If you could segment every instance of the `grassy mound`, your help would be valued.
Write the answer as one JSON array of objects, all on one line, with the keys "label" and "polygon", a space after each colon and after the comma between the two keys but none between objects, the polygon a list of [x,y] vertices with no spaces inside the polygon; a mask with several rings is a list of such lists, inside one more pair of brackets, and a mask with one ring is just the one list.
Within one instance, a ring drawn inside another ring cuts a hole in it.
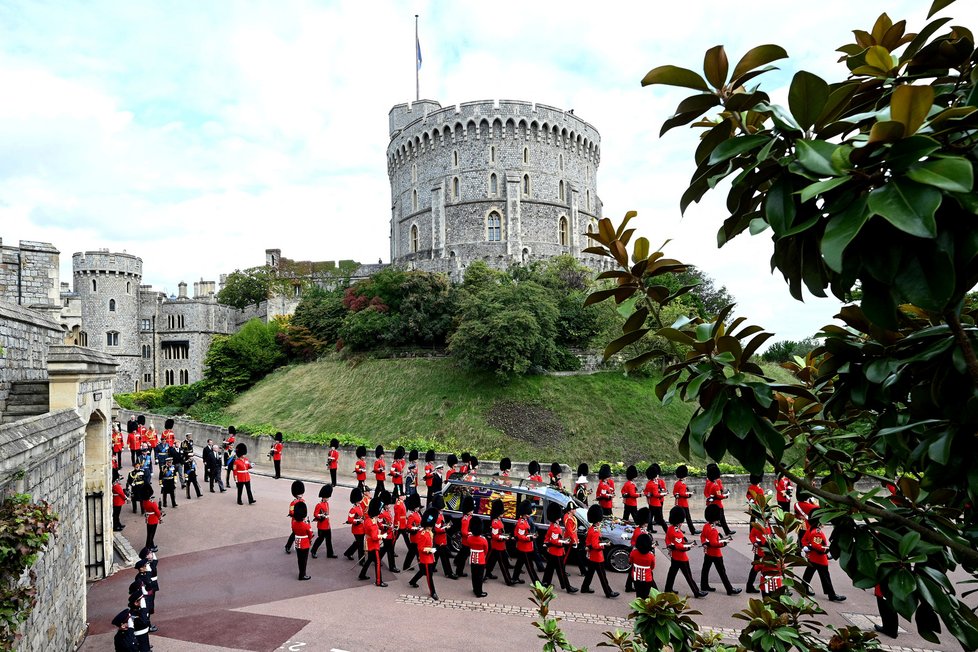
[{"label": "grassy mound", "polygon": [[226,411],[231,421],[305,436],[318,434],[345,433],[374,444],[426,440],[441,450],[469,450],[488,460],[504,455],[517,459],[561,460],[573,464],[577,462],[658,460],[674,461],[680,458],[675,447],[693,408],[678,402],[664,407],[655,399],[653,379],[631,378],[612,372],[583,376],[528,376],[502,386],[493,375],[461,369],[451,359],[366,359],[357,364],[328,360],[280,369],[240,396]]}]

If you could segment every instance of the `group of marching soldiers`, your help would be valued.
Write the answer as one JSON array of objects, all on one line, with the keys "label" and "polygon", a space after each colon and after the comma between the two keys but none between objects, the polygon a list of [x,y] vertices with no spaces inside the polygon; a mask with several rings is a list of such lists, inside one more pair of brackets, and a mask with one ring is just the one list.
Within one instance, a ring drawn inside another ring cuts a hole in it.
[{"label": "group of marching soldiers", "polygon": [[139,558],[134,567],[136,572],[133,580],[128,587],[127,607],[121,611],[113,618],[112,623],[117,629],[114,638],[114,649],[118,652],[149,652],[152,648],[150,641],[150,634],[158,629],[152,622],[152,617],[155,612],[155,598],[160,588],[158,580],[158,559],[155,548],[144,547],[139,554]]},{"label": "group of marching soldiers", "polygon": [[[708,464],[703,528],[697,532],[689,507],[688,467],[677,467],[671,493],[657,463],[645,469],[646,483],[641,487],[636,483],[639,473],[635,466],[628,467],[621,491],[616,489],[610,466],[602,464],[592,505],[588,465],[580,464],[572,488],[564,488],[560,463],[551,464],[548,484],[573,496],[587,506],[588,529],[581,542],[573,500],[562,507],[553,501],[548,504],[546,531],[532,524],[537,505],[528,499],[518,505],[515,525],[509,530],[503,522],[504,501],[492,500],[487,518],[474,514],[475,502],[471,495],[463,495],[458,509],[459,549],[453,558],[448,539],[455,520],[444,514],[443,482],[474,477],[478,472],[478,460],[471,454],[448,455],[445,464],[436,464],[434,451],[428,450],[421,465],[418,451],[398,447],[388,468],[383,447],[376,447],[373,464],[368,466],[365,446],[356,449],[355,486],[350,495],[351,506],[346,518],[355,540],[343,554],[360,568],[359,578],[385,588],[384,574],[416,570],[408,584],[416,589],[423,578],[432,598],[438,600],[434,579],[439,562],[444,576],[453,580],[466,576],[465,567],[470,564],[473,594],[485,598],[485,581],[500,579],[508,585],[524,584],[523,574],[549,585],[556,575],[559,586],[568,593],[594,593],[590,586],[596,574],[606,598],[618,597],[606,577],[601,521],[612,518],[616,496],[623,498],[623,520],[633,526],[629,572],[625,590],[645,598],[656,585],[653,574],[656,562],[655,526],[663,531],[662,547],[670,559],[664,590],[671,593],[677,576],[682,575],[698,599],[716,590],[709,583],[714,569],[728,595],[739,595],[743,590],[730,584],[722,554],[734,534],[725,519],[724,501],[730,499],[717,464]],[[297,550],[299,580],[308,580],[308,556],[315,557],[323,544],[329,558],[337,557],[332,548],[329,501],[335,486],[338,442],[332,440],[327,464],[331,471],[331,482],[321,488],[311,515],[304,499],[304,482],[293,482],[289,515],[293,527],[284,551]],[[799,539],[810,565],[803,576],[806,584],[817,572],[830,601],[846,600],[833,589],[828,570],[828,541],[813,510],[819,505],[814,497],[800,496],[794,510],[804,526]],[[773,594],[784,590],[780,564],[763,553],[771,530],[764,511],[755,509],[751,513],[749,540],[755,550],[746,592]],[[772,492],[762,488],[763,475],[751,475],[746,497],[749,506],[772,493],[784,511],[791,509],[791,481],[780,474]],[[698,544],[686,534],[685,525],[705,552],[698,584],[690,569],[689,552]],[[503,458],[492,482],[510,485],[511,460]],[[580,589],[571,585],[566,566],[576,563],[583,579]],[[538,461],[528,464],[528,480],[545,484]],[[395,544],[402,539],[406,553],[400,569],[396,563]],[[674,502],[666,518],[663,510],[670,492]],[[419,489],[422,484],[428,489],[424,510]],[[377,482],[372,490],[366,483],[370,473]],[[510,560],[510,541],[516,555]],[[643,497],[648,505],[637,507]]]}]

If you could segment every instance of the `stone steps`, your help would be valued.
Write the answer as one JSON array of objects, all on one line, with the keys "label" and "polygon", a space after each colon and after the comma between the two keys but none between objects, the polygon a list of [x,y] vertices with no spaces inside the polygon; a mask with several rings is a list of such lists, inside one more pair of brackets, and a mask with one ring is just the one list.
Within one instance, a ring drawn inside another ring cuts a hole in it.
[{"label": "stone steps", "polygon": [[47,381],[27,381],[12,383],[9,395],[8,395],[0,423],[7,424],[29,417],[43,414],[49,411],[49,385]]}]

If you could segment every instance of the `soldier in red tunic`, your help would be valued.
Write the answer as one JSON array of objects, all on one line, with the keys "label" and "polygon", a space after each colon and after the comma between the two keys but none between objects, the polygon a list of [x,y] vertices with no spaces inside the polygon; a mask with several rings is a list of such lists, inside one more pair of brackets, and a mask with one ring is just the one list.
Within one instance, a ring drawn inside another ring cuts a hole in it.
[{"label": "soldier in red tunic", "polygon": [[121,479],[118,470],[113,469],[112,474],[112,490],[113,522],[113,530],[117,532],[121,531],[126,527],[122,524],[120,519],[122,507],[126,505],[127,499],[126,493],[121,484]]},{"label": "soldier in red tunic", "polygon": [[779,473],[775,484],[776,500],[781,509],[786,512],[790,511],[790,501],[793,489],[790,480],[784,474]]},{"label": "soldier in red tunic", "polygon": [[764,490],[761,484],[763,481],[763,473],[750,473],[749,478],[750,484],[747,489],[746,494],[746,498],[749,514],[751,506],[757,504],[764,495]]},{"label": "soldier in red tunic", "polygon": [[437,487],[437,491],[433,499],[432,505],[438,514],[433,528],[434,536],[434,544],[437,549],[436,555],[441,561],[443,572],[448,579],[456,580],[458,577],[452,569],[451,560],[451,552],[448,545],[448,532],[452,525],[452,521],[444,517],[443,510],[445,505],[444,500],[440,493],[440,486],[437,481],[433,487]]},{"label": "soldier in red tunic", "polygon": [[130,421],[127,425],[128,434],[127,435],[127,445],[130,452],[132,465],[135,466],[140,462],[140,456],[141,440],[137,432],[138,424],[134,421]]},{"label": "soldier in red tunic", "polygon": [[379,494],[385,490],[385,481],[387,473],[384,446],[378,445],[375,450],[375,462],[373,463],[372,472],[376,481],[376,485],[374,493],[376,498]]},{"label": "soldier in red tunic", "polygon": [[565,547],[570,542],[565,538],[561,520],[562,512],[560,505],[554,502],[549,502],[547,509],[547,518],[550,523],[545,535],[544,544],[546,548],[546,568],[541,582],[545,585],[551,585],[554,571],[556,571],[559,583],[562,589],[571,594],[576,593],[578,589],[570,585],[564,564]]},{"label": "soldier in red tunic", "polygon": [[823,589],[830,601],[837,602],[845,601],[846,597],[838,594],[834,591],[828,566],[828,562],[831,557],[828,540],[820,527],[820,520],[816,513],[810,513],[808,517],[808,528],[802,540],[803,547],[802,551],[807,554],[809,565],[803,575],[803,582],[809,586],[808,591],[811,592],[810,583],[815,573],[818,573]]},{"label": "soldier in red tunic", "polygon": [[[289,506],[287,516],[294,521],[294,509],[297,504],[305,501],[303,496],[305,489],[304,484],[300,479],[292,482],[291,491],[293,498]],[[295,528],[293,527],[289,537],[284,547],[285,553],[290,555],[292,546],[295,540]]]},{"label": "soldier in red tunic", "polygon": [[510,476],[512,463],[509,457],[503,457],[499,462],[499,471],[498,473],[500,484],[507,486],[511,485]]},{"label": "soldier in red tunic", "polygon": [[233,467],[237,489],[237,504],[242,505],[242,491],[246,490],[248,496],[249,504],[253,504],[257,501],[253,498],[250,481],[250,469],[254,466],[247,458],[247,448],[245,444],[240,443],[235,446],[236,458],[234,462]]},{"label": "soldier in red tunic", "polygon": [[615,492],[614,482],[612,478],[611,470],[609,464],[603,464],[599,470],[599,482],[597,487],[596,496],[597,501],[602,510],[604,516],[612,516],[613,510],[613,499]]},{"label": "soldier in red tunic", "polygon": [[432,530],[439,516],[438,509],[428,509],[423,515],[421,523],[422,528],[416,535],[415,540],[418,552],[419,565],[420,567],[418,571],[409,582],[410,587],[418,588],[417,582],[423,575],[426,579],[430,595],[434,601],[438,599],[433,580],[433,574],[436,548],[433,542]]},{"label": "soldier in red tunic", "polygon": [[655,565],[655,555],[653,549],[653,540],[650,534],[644,532],[637,537],[629,557],[630,565],[630,577],[635,588],[636,596],[641,599],[649,598],[650,590],[654,585],[653,572]]},{"label": "soldier in red tunic", "polygon": [[354,537],[354,541],[343,554],[347,559],[352,560],[354,551],[357,555],[358,562],[363,560],[364,552],[364,515],[361,503],[363,496],[363,491],[358,487],[351,490],[350,497],[351,507],[348,514],[347,523],[351,525],[351,532]]},{"label": "soldier in red tunic", "polygon": [[335,487],[337,484],[337,477],[338,463],[340,455],[338,448],[339,448],[339,440],[333,437],[330,442],[330,449],[327,455],[327,466],[329,470],[331,481],[331,486]]},{"label": "soldier in red tunic", "polygon": [[115,468],[121,469],[122,465],[122,453],[124,446],[124,439],[122,434],[115,423],[113,424],[112,433],[112,447],[113,459],[115,463]]},{"label": "soldier in red tunic", "polygon": [[731,541],[730,537],[720,538],[718,529],[722,515],[720,508],[715,504],[706,506],[705,513],[706,522],[701,532],[701,543],[704,548],[704,562],[701,573],[701,590],[711,592],[716,590],[709,585],[709,574],[711,567],[715,567],[728,595],[736,595],[742,592],[742,589],[733,587],[728,579],[723,562],[722,549]]},{"label": "soldier in red tunic", "polygon": [[406,461],[404,460],[405,450],[403,446],[399,446],[395,449],[394,458],[391,464],[388,472],[393,486],[392,497],[394,499],[405,492],[403,487]]},{"label": "soldier in red tunic", "polygon": [[413,568],[412,564],[414,559],[418,556],[418,552],[416,544],[416,535],[421,529],[422,516],[420,511],[421,507],[420,494],[415,493],[406,497],[405,502],[405,507],[407,511],[406,526],[402,531],[404,536],[406,537],[407,551],[402,570],[407,571]]},{"label": "soldier in red tunic", "polygon": [[679,506],[674,506],[670,512],[669,520],[670,526],[667,531],[665,539],[665,546],[670,551],[671,561],[667,576],[666,583],[664,588],[665,592],[672,592],[676,575],[681,572],[689,584],[695,597],[700,598],[708,596],[707,592],[699,590],[693,578],[689,563],[688,551],[692,549],[692,544],[686,537],[682,529],[683,522],[689,513]]},{"label": "soldier in red tunic", "polygon": [[277,432],[274,436],[274,442],[269,452],[269,455],[273,461],[274,471],[274,479],[279,479],[281,476],[281,460],[283,448],[283,436],[281,432]]},{"label": "soldier in red tunic", "polygon": [[706,505],[716,505],[719,509],[719,523],[726,535],[728,536],[737,533],[730,529],[726,521],[723,500],[729,497],[729,492],[724,489],[721,477],[721,473],[717,464],[712,463],[707,465],[707,481],[704,486],[704,494]]},{"label": "soldier in red tunic", "polygon": [[445,471],[444,480],[446,481],[452,478],[458,471],[457,467],[458,463],[458,457],[454,454],[449,454],[446,458],[446,464],[448,468]]},{"label": "soldier in red tunic", "polygon": [[366,549],[366,558],[357,579],[368,580],[368,568],[373,564],[376,572],[375,585],[379,587],[388,587],[382,578],[381,547],[382,534],[379,519],[382,510],[382,493],[378,492],[369,505],[364,525]]},{"label": "soldier in red tunic", "polygon": [[604,567],[604,554],[603,550],[609,543],[602,542],[599,526],[604,517],[603,508],[599,505],[591,505],[588,510],[587,516],[590,526],[587,531],[585,542],[588,559],[588,567],[580,589],[581,593],[593,593],[590,584],[595,573],[597,573],[603,590],[607,598],[616,598],[620,593],[611,590]]},{"label": "soldier in red tunic", "polygon": [[331,538],[331,529],[329,517],[329,500],[332,494],[332,485],[328,484],[322,487],[319,492],[320,501],[316,504],[313,514],[313,518],[317,527],[317,537],[311,551],[311,556],[317,559],[317,552],[321,545],[325,544],[327,553],[327,558],[337,558],[333,550]]},{"label": "soldier in red tunic", "polygon": [[[685,520],[689,527],[690,533],[694,535],[698,534],[693,523],[689,507],[689,499],[692,495],[685,482],[685,479],[688,475],[688,469],[686,465],[679,465],[676,469],[675,474],[678,480],[674,483],[673,490],[673,494],[676,501],[676,507],[681,508]],[[669,522],[672,523],[671,511]]]},{"label": "soldier in red tunic", "polygon": [[507,551],[507,542],[510,538],[506,531],[501,517],[505,508],[504,504],[501,499],[496,499],[491,502],[490,513],[491,522],[490,529],[490,548],[486,570],[486,579],[498,579],[492,573],[498,561],[502,575],[507,586],[514,585],[509,572],[509,561]]},{"label": "soldier in red tunic", "polygon": [[543,481],[542,475],[540,473],[540,465],[535,459],[529,462],[527,469],[528,469],[528,480],[534,481],[539,483]]},{"label": "soldier in red tunic", "polygon": [[474,517],[469,526],[468,548],[470,556],[470,562],[472,573],[472,585],[475,596],[479,598],[487,597],[487,593],[483,589],[483,582],[485,575],[488,549],[489,545],[486,539],[482,534],[483,528],[482,518]]},{"label": "soldier in red tunic", "polygon": [[[637,541],[640,536],[648,533],[648,529],[650,516],[650,510],[646,506],[637,511],[635,518],[635,525],[631,539],[631,546],[634,551]],[[634,585],[633,582],[633,574],[630,572],[626,581],[625,590],[626,593],[633,592]]]},{"label": "soldier in red tunic", "polygon": [[638,476],[637,468],[631,464],[626,470],[626,482],[622,484],[621,493],[623,500],[624,509],[622,518],[627,521],[634,520],[637,509],[639,493],[635,481]]},{"label": "soldier in red tunic", "polygon": [[142,505],[145,516],[147,532],[145,547],[155,552],[158,550],[155,544],[155,533],[164,516],[161,512],[157,503],[152,499],[153,495],[152,484],[148,483],[143,490],[143,501]]},{"label": "soldier in red tunic", "polygon": [[562,525],[564,538],[568,541],[565,551],[564,564],[565,570],[568,563],[576,563],[578,567],[580,575],[583,576],[586,572],[586,563],[579,539],[578,524],[575,512],[577,505],[574,501],[567,501],[562,518]]},{"label": "soldier in red tunic", "polygon": [[357,484],[357,488],[362,491],[366,488],[366,484],[365,484],[367,472],[366,459],[366,447],[362,445],[356,448],[355,453],[357,458],[354,465],[354,473]]},{"label": "soldier in red tunic", "polygon": [[395,556],[394,545],[396,541],[398,533],[398,525],[395,518],[392,502],[393,498],[390,492],[385,491],[378,494],[381,500],[381,511],[377,518],[377,522],[380,527],[382,537],[381,544],[381,558],[387,556],[388,567],[389,571],[396,574],[400,572],[395,563]]},{"label": "soldier in red tunic", "polygon": [[536,531],[532,523],[531,518],[535,505],[524,497],[524,501],[519,504],[518,511],[519,518],[514,528],[513,535],[516,540],[516,561],[513,571],[513,582],[520,584],[525,582],[519,577],[524,565],[533,583],[538,582],[538,577],[532,556],[534,552],[534,542],[536,538]]},{"label": "soldier in red tunic", "polygon": [[644,488],[643,493],[647,499],[650,515],[648,530],[650,533],[654,531],[653,525],[659,524],[664,534],[668,527],[664,519],[663,510],[664,497],[666,494],[666,483],[661,477],[661,469],[658,463],[653,463],[645,471],[647,482]]},{"label": "soldier in red tunic", "polygon": [[308,509],[306,504],[300,500],[293,505],[291,526],[295,544],[298,564],[298,580],[303,581],[311,578],[306,574],[308,558],[313,536],[312,525],[307,521]]},{"label": "soldier in red tunic", "polygon": [[431,489],[433,481],[437,474],[435,467],[435,450],[429,449],[425,454],[425,464],[423,468],[423,479],[426,486],[426,504],[431,501],[432,493]]},{"label": "soldier in red tunic", "polygon": [[551,486],[563,492],[563,486],[561,476],[562,468],[559,462],[552,462],[548,476],[549,482]]},{"label": "soldier in red tunic", "polygon": [[462,515],[460,519],[460,546],[454,562],[454,571],[457,576],[464,577],[468,575],[464,572],[465,564],[469,557],[468,540],[470,523],[473,519],[472,512],[475,508],[475,503],[472,495],[466,495],[462,497],[460,508]]}]

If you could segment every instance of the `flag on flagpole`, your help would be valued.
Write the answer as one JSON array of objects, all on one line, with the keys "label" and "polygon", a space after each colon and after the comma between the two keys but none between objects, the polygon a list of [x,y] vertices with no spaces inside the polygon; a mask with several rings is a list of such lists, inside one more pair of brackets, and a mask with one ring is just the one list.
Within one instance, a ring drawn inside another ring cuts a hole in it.
[{"label": "flag on flagpole", "polygon": [[422,56],[420,46],[420,42],[416,35],[416,56],[417,62],[416,60],[417,69],[420,70],[422,63]]}]

